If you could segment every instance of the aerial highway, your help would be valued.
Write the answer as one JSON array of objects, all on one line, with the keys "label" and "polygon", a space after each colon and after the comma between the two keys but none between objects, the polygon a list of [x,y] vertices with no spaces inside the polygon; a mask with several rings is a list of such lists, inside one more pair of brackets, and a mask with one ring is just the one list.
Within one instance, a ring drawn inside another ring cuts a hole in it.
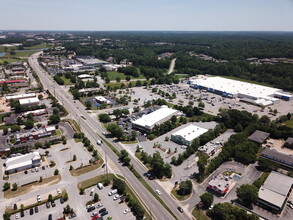
[{"label": "aerial highway", "polygon": [[[151,213],[154,219],[163,220],[175,219],[141,183],[128,168],[119,163],[117,155],[109,148],[105,145],[97,146],[96,141],[101,138],[97,135],[102,133],[105,130],[100,122],[98,121],[97,117],[92,117],[85,109],[84,105],[78,101],[74,101],[72,95],[61,86],[56,83],[52,78],[38,63],[37,59],[42,52],[38,52],[29,57],[29,63],[31,67],[39,77],[42,84],[45,90],[49,90],[64,106],[70,114],[70,117],[80,123],[82,130],[91,141],[92,143],[99,151],[103,156],[107,155],[108,160],[118,168],[120,172],[127,180]],[[177,208],[179,206],[177,202],[172,199],[156,181],[151,181],[146,178],[145,179],[153,189],[160,189],[162,193],[161,198],[177,217],[179,219],[186,220],[192,217],[188,214],[179,212]],[[136,159],[132,158],[132,163],[135,169],[142,175],[147,171]],[[119,150],[123,149],[121,145],[110,140],[108,140],[115,148]],[[80,115],[84,117],[84,119],[80,119]]]}]

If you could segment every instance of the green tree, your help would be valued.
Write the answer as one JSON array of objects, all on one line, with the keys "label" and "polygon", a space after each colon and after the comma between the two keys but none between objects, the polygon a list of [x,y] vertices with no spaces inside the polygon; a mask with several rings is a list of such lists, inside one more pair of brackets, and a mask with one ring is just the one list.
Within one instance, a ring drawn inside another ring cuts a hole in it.
[{"label": "green tree", "polygon": [[200,196],[200,198],[204,205],[203,207],[207,209],[208,208],[211,206],[214,200],[213,195],[211,193],[207,192],[205,193]]},{"label": "green tree", "polygon": [[17,190],[18,187],[17,183],[13,183],[12,185],[12,189],[13,191]]},{"label": "green tree", "polygon": [[48,200],[50,203],[53,199],[53,197],[50,193],[48,196]]},{"label": "green tree", "polygon": [[87,101],[86,100],[85,105],[87,109],[91,109],[92,105],[90,101]]},{"label": "green tree", "polygon": [[238,199],[239,199],[241,203],[245,206],[251,206],[253,202],[255,202],[258,197],[258,189],[254,185],[244,184],[239,187],[238,187],[236,191]]},{"label": "green tree", "polygon": [[59,174],[59,170],[57,169],[54,170],[54,175],[58,175]]},{"label": "green tree", "polygon": [[3,135],[7,135],[8,133],[8,128],[6,126],[3,130]]},{"label": "green tree", "polygon": [[11,132],[21,131],[19,130],[21,129],[20,126],[16,125],[12,125],[11,130]]},{"label": "green tree", "polygon": [[116,77],[116,81],[119,82],[121,81],[121,78],[120,77]]},{"label": "green tree", "polygon": [[5,182],[3,185],[3,191],[8,191],[6,190],[10,189],[10,183],[9,182]]},{"label": "green tree", "polygon": [[32,120],[28,120],[24,122],[25,128],[25,129],[29,129],[33,128],[34,124],[34,122]]},{"label": "green tree", "polygon": [[182,181],[179,185],[179,190],[177,191],[179,195],[187,195],[191,194],[192,190],[192,182],[189,180],[185,180],[187,181]]},{"label": "green tree", "polygon": [[104,113],[102,114],[100,114],[99,117],[100,122],[105,123],[107,123],[111,121],[111,119],[109,115]]},{"label": "green tree", "polygon": [[125,191],[125,182],[123,180],[116,178],[115,180],[114,178],[113,184],[113,188],[117,189],[117,190],[119,194],[123,194]]},{"label": "green tree", "polygon": [[130,76],[126,76],[125,80],[126,78],[126,82],[127,80],[128,82],[132,79],[131,78]]},{"label": "green tree", "polygon": [[198,103],[198,107],[203,109],[204,107],[205,109],[205,104],[201,101]]},{"label": "green tree", "polygon": [[94,202],[98,202],[99,200],[99,195],[96,193],[95,192],[93,200]]},{"label": "green tree", "polygon": [[110,83],[110,79],[107,77],[105,80],[106,83]]},{"label": "green tree", "polygon": [[60,116],[58,115],[53,114],[53,116],[52,114],[49,118],[49,120],[48,124],[58,124],[60,121]]}]

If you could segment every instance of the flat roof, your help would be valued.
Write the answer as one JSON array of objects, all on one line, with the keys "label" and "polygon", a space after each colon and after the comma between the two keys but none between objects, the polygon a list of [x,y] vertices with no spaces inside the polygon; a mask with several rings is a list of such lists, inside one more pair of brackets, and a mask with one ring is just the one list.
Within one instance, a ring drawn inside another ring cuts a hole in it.
[{"label": "flat roof", "polygon": [[259,191],[259,198],[281,208],[292,186],[293,182],[293,178],[290,177],[280,173],[273,171],[272,171],[264,183],[261,187]]},{"label": "flat roof", "polygon": [[279,152],[275,150],[272,150],[268,148],[266,148],[262,151],[261,155],[262,157],[273,160],[280,163],[284,164],[288,166],[293,167],[293,155],[289,155]]},{"label": "flat roof", "polygon": [[183,128],[172,134],[174,136],[180,136],[186,140],[189,141],[191,141],[198,137],[204,133],[208,131],[208,129],[203,128],[196,126],[192,124],[184,128]]},{"label": "flat roof", "polygon": [[166,106],[162,106],[161,108],[149,114],[145,115],[144,115],[140,118],[132,122],[134,124],[144,127],[151,127],[162,120],[179,111],[169,108]]},{"label": "flat roof", "polygon": [[228,93],[233,95],[238,94],[242,94],[248,96],[257,97],[255,98],[262,99],[260,98],[271,100],[272,97],[273,99],[274,94],[283,94],[282,90],[275,88],[260,85],[239,81],[225,78],[221,77],[207,77],[199,79],[191,80],[191,84],[194,85],[199,85],[207,88],[211,88],[217,90]]},{"label": "flat roof", "polygon": [[33,103],[38,103],[39,101],[38,97],[34,97],[32,98],[20,99],[19,101],[20,105],[28,104]]},{"label": "flat roof", "polygon": [[31,97],[35,97],[36,95],[36,93],[25,93],[23,94],[12,95],[8,95],[5,97],[7,100],[14,99],[21,99]]},{"label": "flat roof", "polygon": [[10,158],[7,159],[5,163],[6,164],[6,168],[4,169],[9,170],[16,169],[16,168],[28,165],[32,163],[32,160],[40,159],[41,158],[39,152],[35,151],[24,155],[23,155]]}]

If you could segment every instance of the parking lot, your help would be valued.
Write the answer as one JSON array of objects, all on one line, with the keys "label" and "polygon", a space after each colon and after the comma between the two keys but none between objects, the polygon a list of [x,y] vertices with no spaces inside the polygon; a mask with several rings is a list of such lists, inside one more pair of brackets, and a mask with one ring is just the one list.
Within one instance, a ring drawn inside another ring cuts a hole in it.
[{"label": "parking lot", "polygon": [[[171,134],[189,125],[190,123],[183,125],[151,141],[144,141],[140,142],[137,144],[131,144],[124,147],[128,148],[134,154],[136,150],[136,146],[139,145],[142,149],[144,151],[148,154],[151,155],[157,151],[160,152],[161,155],[165,162],[166,162],[170,163],[173,156],[177,157],[179,153],[183,153],[186,149],[182,147],[182,145],[176,143],[170,140],[171,138]],[[193,124],[200,127],[208,129],[212,129],[218,124],[215,122],[194,122],[191,124]],[[165,141],[165,137],[169,137],[169,141]],[[168,152],[169,150],[170,148],[170,153]],[[155,148],[153,147],[156,146]]]},{"label": "parking lot", "polygon": [[[44,220],[48,220],[49,213],[50,214],[52,214],[52,219],[57,219],[62,217],[63,215],[63,209],[67,204],[67,202],[61,204],[60,199],[56,200],[54,202],[56,206],[54,207],[53,207],[50,202],[50,207],[48,208],[47,209],[46,204],[43,204],[38,206],[37,205],[38,209],[37,213],[35,208],[33,208],[33,212],[29,209],[24,211],[24,217],[21,217],[19,212],[18,214],[16,215],[11,216],[11,219],[17,219],[17,215],[19,216],[19,219],[27,220],[32,219]],[[22,201],[22,204],[28,205],[26,203],[30,204],[35,203],[36,203],[36,198],[32,198],[26,201]],[[51,193],[53,196],[57,195],[56,190],[53,191],[55,192],[52,191],[45,194],[41,195],[41,198],[45,198],[47,199],[49,194]],[[20,203],[17,203],[18,207],[20,207]]]},{"label": "parking lot", "polygon": [[[88,199],[88,201],[92,200],[94,195],[90,196],[90,190],[95,189],[94,193],[98,193],[100,201],[94,204],[95,205],[95,209],[90,212],[88,212],[89,220],[92,213],[97,212],[103,208],[107,208],[105,209],[109,212],[108,213],[104,218],[105,220],[108,216],[112,216],[112,220],[118,220],[122,219],[127,220],[134,220],[136,219],[132,212],[127,212],[129,213],[124,214],[124,210],[129,209],[125,202],[120,203],[120,198],[115,201],[113,200],[114,196],[109,196],[108,194],[111,190],[112,192],[111,186],[104,187],[101,191],[98,187],[94,186],[95,187],[88,188],[86,191],[86,195],[85,195]],[[98,204],[102,204],[102,206],[98,208],[97,207]]]}]

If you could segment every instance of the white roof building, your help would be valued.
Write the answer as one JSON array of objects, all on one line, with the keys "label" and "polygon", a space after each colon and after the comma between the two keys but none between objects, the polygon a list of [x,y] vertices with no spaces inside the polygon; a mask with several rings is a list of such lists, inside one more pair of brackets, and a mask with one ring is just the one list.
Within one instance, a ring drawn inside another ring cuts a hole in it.
[{"label": "white roof building", "polygon": [[9,173],[11,173],[23,170],[37,166],[39,166],[41,162],[41,157],[39,153],[39,152],[36,151],[31,153],[7,159],[7,160],[5,163],[6,166],[5,171]]},{"label": "white roof building", "polygon": [[93,78],[93,76],[88,74],[80,74],[82,75],[78,75],[78,78],[82,79],[89,78]]},{"label": "white roof building", "polygon": [[36,93],[23,93],[25,94],[12,95],[8,95],[4,98],[6,98],[6,101],[14,100],[18,100],[28,98],[36,97]]},{"label": "white roof building", "polygon": [[20,99],[19,101],[20,105],[28,106],[31,105],[35,105],[39,104],[39,99],[37,97],[33,97],[33,98]]},{"label": "white roof building", "polygon": [[275,102],[276,100],[274,97],[282,98],[290,100],[293,97],[291,95],[283,92],[282,90],[275,88],[254,84],[225,78],[219,77],[205,77],[197,79],[190,80],[190,85],[196,88],[206,89],[208,91],[218,93],[224,95],[241,98],[248,98],[256,100],[261,99],[260,104],[268,105],[270,103],[264,103],[264,100],[269,101]]},{"label": "white roof building", "polygon": [[181,144],[187,145],[191,144],[192,141],[196,138],[208,131],[208,129],[203,128],[196,126],[192,124],[184,128],[183,128],[176,132],[171,135],[171,139],[175,142],[179,142]]},{"label": "white roof building", "polygon": [[110,101],[104,97],[102,96],[98,96],[94,98],[98,101],[96,102],[109,104],[112,102]]},{"label": "white roof building", "polygon": [[161,108],[149,114],[145,115],[144,115],[140,118],[132,122],[132,125],[137,128],[140,128],[146,130],[151,130],[154,126],[162,123],[166,121],[172,117],[174,115],[180,113],[178,112],[180,111],[169,108],[166,106],[162,106]]}]

